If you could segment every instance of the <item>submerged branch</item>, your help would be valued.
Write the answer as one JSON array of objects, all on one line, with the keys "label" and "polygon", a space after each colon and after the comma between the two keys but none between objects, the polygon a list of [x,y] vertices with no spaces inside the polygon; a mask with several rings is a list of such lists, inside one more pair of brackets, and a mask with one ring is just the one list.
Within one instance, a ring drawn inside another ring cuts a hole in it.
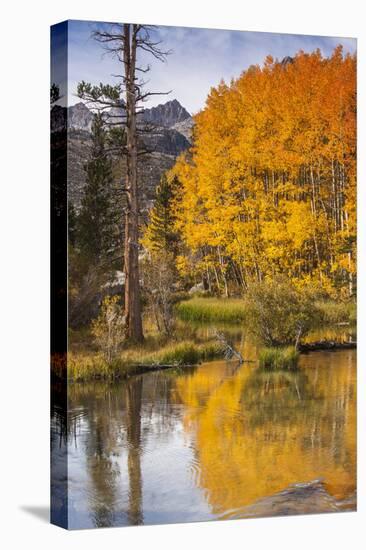
[{"label": "submerged branch", "polygon": [[216,338],[218,341],[222,350],[224,357],[226,360],[237,359],[241,365],[244,361],[244,360],[240,352],[236,350],[235,349],[233,344],[229,342],[225,336],[222,332],[216,331]]}]

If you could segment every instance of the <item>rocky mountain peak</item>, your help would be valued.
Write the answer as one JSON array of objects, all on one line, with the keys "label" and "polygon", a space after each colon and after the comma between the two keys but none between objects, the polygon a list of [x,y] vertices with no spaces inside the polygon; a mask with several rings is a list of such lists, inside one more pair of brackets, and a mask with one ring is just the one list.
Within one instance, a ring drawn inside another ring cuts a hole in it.
[{"label": "rocky mountain peak", "polygon": [[[152,205],[154,199],[156,186],[159,182],[162,174],[173,166],[178,155],[187,150],[191,146],[193,119],[177,100],[173,100],[166,103],[150,109],[146,109],[140,114],[137,122],[143,126],[143,121],[151,122],[154,127],[153,131],[142,135],[143,142],[151,154],[142,156],[140,168],[141,186],[141,198],[143,211]],[[69,168],[68,172],[69,198],[77,211],[80,207],[85,180],[85,171],[84,166],[90,157],[91,135],[91,130],[93,119],[93,112],[82,102],[67,108],[54,105],[51,111],[52,132],[64,131],[67,118],[68,126],[68,152]],[[107,122],[123,126],[126,122],[126,115],[124,103],[102,113]]]},{"label": "rocky mountain peak", "polygon": [[68,108],[68,127],[73,129],[80,130],[90,131],[91,129],[93,118],[93,114],[85,104],[80,102]]},{"label": "rocky mountain peak", "polygon": [[174,99],[163,104],[145,110],[143,114],[143,119],[146,121],[156,125],[165,127],[169,128],[188,119],[191,119],[191,116],[185,108],[180,104],[178,100]]},{"label": "rocky mountain peak", "polygon": [[[146,108],[139,116],[141,120],[162,128],[173,129],[183,134],[186,138],[190,139],[190,135],[193,124],[193,119],[187,110],[181,104],[175,99],[151,108]],[[72,130],[90,132],[93,120],[93,113],[84,103],[80,102],[68,108],[67,120],[68,128]],[[123,101],[120,106],[112,108],[103,114],[107,119],[114,124],[125,124],[125,106]],[[58,108],[53,107],[51,115],[53,131],[59,128],[60,123],[57,119],[59,118]]]}]

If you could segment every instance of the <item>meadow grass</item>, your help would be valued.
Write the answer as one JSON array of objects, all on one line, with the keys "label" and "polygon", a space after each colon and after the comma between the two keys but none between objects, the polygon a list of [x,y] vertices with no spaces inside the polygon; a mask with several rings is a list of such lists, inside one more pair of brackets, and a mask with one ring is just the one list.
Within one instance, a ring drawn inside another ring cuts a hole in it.
[{"label": "meadow grass", "polygon": [[170,364],[175,365],[192,364],[196,364],[200,362],[216,358],[221,354],[219,346],[214,342],[208,342],[199,344],[189,341],[181,342],[167,346],[158,352],[143,357],[141,363],[146,364]]},{"label": "meadow grass", "polygon": [[108,364],[102,353],[89,353],[85,352],[81,353],[69,352],[67,360],[67,375],[69,380],[76,381],[85,381],[100,378],[108,380],[126,376],[128,373],[127,365],[123,361],[115,360],[112,363]]},{"label": "meadow grass", "polygon": [[353,301],[340,301],[338,302],[330,300],[325,300],[316,302],[316,306],[320,314],[322,322],[329,324],[348,323],[355,323],[357,315],[356,314],[356,303]]},{"label": "meadow grass", "polygon": [[[88,330],[78,331],[70,331],[69,340],[72,350],[67,357],[67,371],[69,379],[82,381],[97,379],[111,380],[128,376],[138,371],[139,365],[151,366],[166,365],[176,366],[189,364],[193,365],[222,356],[222,350],[214,339],[197,338],[197,332],[193,322],[208,322],[236,324],[242,324],[249,321],[244,300],[237,298],[192,297],[188,300],[180,302],[175,309],[176,316],[185,323],[177,323],[174,341],[158,333],[154,327],[145,321],[145,342],[139,345],[131,344],[124,347],[111,363],[107,362],[102,353],[98,351]],[[259,365],[267,369],[296,369],[299,353],[292,347],[265,347],[259,351]],[[356,305],[352,302],[324,301],[317,301],[316,307],[320,313],[321,322],[330,325],[339,323],[353,323],[356,318]],[[52,369],[58,377],[66,370],[66,361],[55,361]]]},{"label": "meadow grass", "polygon": [[141,346],[124,350],[109,363],[105,359],[101,353],[75,353],[71,352],[68,354],[67,367],[68,379],[75,381],[85,381],[99,378],[109,380],[126,377],[139,372],[139,366],[149,366],[169,365],[173,366],[190,365],[195,365],[203,361],[207,361],[221,356],[222,352],[217,343],[213,341],[199,343],[188,341],[170,343],[156,350],[148,350],[146,344]]},{"label": "meadow grass", "polygon": [[246,317],[245,305],[243,300],[238,298],[230,298],[194,297],[188,300],[180,302],[175,309],[177,315],[181,320],[188,321],[222,322],[237,323],[244,321]]},{"label": "meadow grass", "polygon": [[260,367],[267,369],[275,369],[294,370],[297,368],[299,356],[299,352],[292,345],[287,347],[268,347],[262,348],[259,352],[259,363]]},{"label": "meadow grass", "polygon": [[[192,297],[177,304],[175,308],[176,316],[181,320],[195,322],[212,322],[235,323],[241,323],[248,320],[249,313],[244,300],[239,298]],[[329,300],[318,300],[315,305],[318,314],[316,319],[314,319],[314,327],[319,322],[327,324],[335,324],[348,323],[352,324],[356,322],[356,303],[353,301],[338,301]]]}]

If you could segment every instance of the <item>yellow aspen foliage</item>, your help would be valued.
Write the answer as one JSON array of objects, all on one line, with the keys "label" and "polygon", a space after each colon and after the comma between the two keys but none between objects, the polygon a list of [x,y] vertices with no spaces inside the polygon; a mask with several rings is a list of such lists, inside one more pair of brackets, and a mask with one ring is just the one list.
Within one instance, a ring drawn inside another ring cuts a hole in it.
[{"label": "yellow aspen foliage", "polygon": [[338,46],[330,57],[324,58],[318,50],[310,54],[301,51],[285,64],[268,56],[262,66],[252,66],[228,85],[223,82],[211,90],[203,110],[196,115],[192,149],[178,160],[171,172],[180,180],[179,192],[175,200],[175,223],[185,247],[179,261],[205,278],[209,285],[226,294],[244,290],[253,282],[283,274],[289,276],[298,287],[310,283],[334,295],[354,295],[356,287],[356,56],[343,54],[342,47]]}]

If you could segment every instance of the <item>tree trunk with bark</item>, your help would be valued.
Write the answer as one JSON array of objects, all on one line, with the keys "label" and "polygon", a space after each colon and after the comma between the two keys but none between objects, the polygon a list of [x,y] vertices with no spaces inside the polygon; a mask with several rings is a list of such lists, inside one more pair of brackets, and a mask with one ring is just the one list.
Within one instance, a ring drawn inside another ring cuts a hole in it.
[{"label": "tree trunk with bark", "polygon": [[[140,296],[139,258],[139,204],[138,181],[138,154],[148,151],[138,151],[138,136],[143,133],[147,133],[149,128],[141,128],[141,118],[137,125],[137,115],[143,112],[143,104],[151,95],[165,95],[170,92],[152,92],[144,90],[145,82],[139,75],[149,73],[150,65],[142,66],[137,63],[138,51],[142,50],[145,56],[148,54],[158,60],[163,62],[170,52],[161,50],[158,37],[153,37],[154,28],[148,25],[126,24],[111,24],[108,29],[93,32],[93,37],[102,44],[106,51],[118,59],[122,66],[122,74],[112,76],[123,80],[113,86],[101,83],[96,86],[83,81],[78,84],[78,96],[85,101],[87,106],[91,106],[99,112],[109,114],[104,119],[106,126],[112,127],[121,125],[120,118],[126,121],[123,125],[126,141],[122,147],[118,145],[118,151],[126,160],[126,179],[121,191],[126,195],[126,211],[122,219],[125,229],[124,253],[125,289],[126,336],[130,340],[140,343],[143,339],[142,314]],[[111,114],[111,109],[118,109],[118,115]],[[116,153],[116,149],[112,147],[110,152]],[[154,132],[154,127],[150,131]]]},{"label": "tree trunk with bark", "polygon": [[136,61],[136,26],[132,25],[132,37],[130,25],[124,24],[124,36],[125,40],[123,62],[124,62],[126,89],[126,127],[127,149],[127,167],[126,184],[127,204],[125,226],[125,300],[126,322],[126,337],[140,343],[143,339],[143,335],[141,309],[138,254],[139,250],[139,208],[137,174],[137,140],[136,117],[136,99],[137,89],[135,83]]}]

